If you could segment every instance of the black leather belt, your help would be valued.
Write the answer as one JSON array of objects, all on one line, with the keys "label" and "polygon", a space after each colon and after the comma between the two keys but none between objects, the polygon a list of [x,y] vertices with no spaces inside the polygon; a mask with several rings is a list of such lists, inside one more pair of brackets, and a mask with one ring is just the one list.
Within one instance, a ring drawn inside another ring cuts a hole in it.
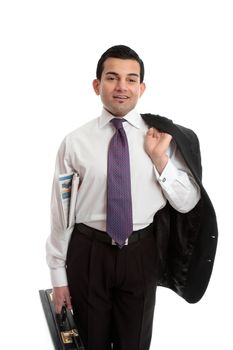
[{"label": "black leather belt", "polygon": [[[84,224],[80,223],[79,224],[75,224],[74,233],[77,229],[78,233],[84,234],[87,238],[91,239],[95,239],[101,242],[106,243],[112,245],[116,245],[115,241],[105,232],[90,227]],[[150,225],[142,229],[133,232],[126,241],[124,245],[127,245],[138,241],[148,236],[148,235],[153,233],[153,224],[150,224]]]}]

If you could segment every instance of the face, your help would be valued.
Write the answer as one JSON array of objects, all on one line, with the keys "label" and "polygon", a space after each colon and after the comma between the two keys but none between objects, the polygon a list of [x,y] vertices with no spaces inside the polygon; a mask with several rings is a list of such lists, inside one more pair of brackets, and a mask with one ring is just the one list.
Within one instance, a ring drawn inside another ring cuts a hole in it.
[{"label": "face", "polygon": [[140,82],[140,66],[138,62],[134,60],[128,59],[108,58],[104,63],[104,68],[101,76],[101,80],[95,79],[93,82],[93,87],[97,95],[100,95],[104,108],[109,112],[115,116],[119,117],[123,117],[135,107],[139,99],[142,95],[145,89],[145,84]]}]

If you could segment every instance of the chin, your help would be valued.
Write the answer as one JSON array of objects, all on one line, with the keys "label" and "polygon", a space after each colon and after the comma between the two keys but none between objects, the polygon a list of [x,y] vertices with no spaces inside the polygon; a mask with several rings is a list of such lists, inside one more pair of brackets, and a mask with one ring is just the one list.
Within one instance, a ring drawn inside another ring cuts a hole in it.
[{"label": "chin", "polygon": [[113,110],[112,109],[112,114],[114,114],[116,116],[122,117],[129,113],[132,109],[126,108],[128,109],[124,108],[117,108]]}]

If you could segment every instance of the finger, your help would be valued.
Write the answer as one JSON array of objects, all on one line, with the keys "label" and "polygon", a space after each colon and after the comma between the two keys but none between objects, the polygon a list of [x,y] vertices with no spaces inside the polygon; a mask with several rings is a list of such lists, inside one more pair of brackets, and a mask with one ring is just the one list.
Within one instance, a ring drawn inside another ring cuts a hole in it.
[{"label": "finger", "polygon": [[164,138],[168,141],[170,142],[172,140],[172,136],[170,134],[164,133]]},{"label": "finger", "polygon": [[147,132],[147,136],[153,136],[154,132],[154,128],[150,127],[152,128],[149,128]]},{"label": "finger", "polygon": [[59,295],[57,296],[58,295],[54,296],[54,304],[56,313],[60,314],[61,312],[61,310],[64,304],[65,298],[63,298],[63,297]]},{"label": "finger", "polygon": [[154,128],[150,128],[147,133],[147,136],[154,138],[158,138],[156,139],[160,138],[161,134],[161,133],[158,129]]},{"label": "finger", "polygon": [[59,302],[56,302],[55,305],[55,312],[58,314],[62,313],[61,312],[61,308],[62,310],[63,303]]},{"label": "finger", "polygon": [[66,298],[65,302],[66,306],[70,311],[72,308],[71,298],[69,294]]}]

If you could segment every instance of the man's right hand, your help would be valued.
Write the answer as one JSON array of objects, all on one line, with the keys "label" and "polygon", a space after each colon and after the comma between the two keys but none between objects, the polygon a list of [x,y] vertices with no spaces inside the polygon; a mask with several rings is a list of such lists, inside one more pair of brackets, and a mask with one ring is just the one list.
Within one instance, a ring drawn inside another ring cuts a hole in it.
[{"label": "man's right hand", "polygon": [[61,287],[54,287],[53,290],[53,300],[55,307],[55,309],[56,313],[60,314],[61,312],[62,306],[65,305],[68,309],[72,309],[71,299],[69,290],[68,286],[65,286]]}]

